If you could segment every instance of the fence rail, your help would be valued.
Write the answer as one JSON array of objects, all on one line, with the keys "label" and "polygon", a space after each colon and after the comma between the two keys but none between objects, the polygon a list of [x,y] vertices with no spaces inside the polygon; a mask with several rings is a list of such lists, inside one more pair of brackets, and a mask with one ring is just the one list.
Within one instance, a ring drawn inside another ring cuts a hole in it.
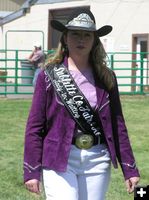
[{"label": "fence rail", "polygon": [[[117,77],[120,94],[149,94],[149,62],[147,58],[149,57],[149,52],[140,52],[142,53],[134,52],[108,52],[108,58],[109,68],[111,68],[115,73]],[[32,66],[28,67],[21,65],[25,60],[25,58],[29,55],[30,51],[28,50],[0,50],[0,95],[6,96],[10,94],[17,95],[17,94],[32,95],[34,90],[32,83],[33,76],[34,70]],[[52,50],[44,53],[52,53]]]}]

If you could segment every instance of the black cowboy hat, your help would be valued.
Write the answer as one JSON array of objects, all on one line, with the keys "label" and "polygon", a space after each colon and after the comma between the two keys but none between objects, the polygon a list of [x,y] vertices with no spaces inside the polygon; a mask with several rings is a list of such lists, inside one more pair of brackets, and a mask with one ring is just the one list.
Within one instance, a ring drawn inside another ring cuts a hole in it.
[{"label": "black cowboy hat", "polygon": [[51,26],[55,29],[61,32],[63,32],[69,30],[81,30],[92,31],[97,33],[98,37],[100,37],[104,36],[108,34],[112,31],[112,26],[108,25],[102,26],[101,28],[97,29],[96,28],[96,24],[94,16],[90,10],[88,9],[82,8],[78,8],[80,9],[75,9],[71,15],[70,16],[66,24],[65,25],[60,22],[56,20],[51,20]]}]

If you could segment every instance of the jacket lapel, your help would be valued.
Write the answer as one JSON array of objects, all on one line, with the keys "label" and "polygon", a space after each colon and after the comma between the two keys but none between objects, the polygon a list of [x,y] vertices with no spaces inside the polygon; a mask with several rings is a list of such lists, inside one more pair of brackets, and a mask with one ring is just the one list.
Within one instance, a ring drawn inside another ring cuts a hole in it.
[{"label": "jacket lapel", "polygon": [[109,105],[109,94],[102,83],[96,82],[95,84],[96,88],[97,100],[97,108],[100,110],[104,108],[104,105],[105,107],[108,103]]}]

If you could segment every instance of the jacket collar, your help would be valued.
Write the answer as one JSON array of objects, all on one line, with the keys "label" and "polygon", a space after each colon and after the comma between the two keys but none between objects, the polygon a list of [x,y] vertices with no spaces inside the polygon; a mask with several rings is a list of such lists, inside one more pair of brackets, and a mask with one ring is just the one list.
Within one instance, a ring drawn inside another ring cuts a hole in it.
[{"label": "jacket collar", "polygon": [[[106,104],[107,99],[109,95],[108,90],[107,92],[106,88],[102,82],[100,81],[99,80],[95,74],[94,73],[95,83],[97,98],[97,104],[99,109],[105,102]],[[63,63],[68,69],[68,59],[66,55],[63,62]]]}]

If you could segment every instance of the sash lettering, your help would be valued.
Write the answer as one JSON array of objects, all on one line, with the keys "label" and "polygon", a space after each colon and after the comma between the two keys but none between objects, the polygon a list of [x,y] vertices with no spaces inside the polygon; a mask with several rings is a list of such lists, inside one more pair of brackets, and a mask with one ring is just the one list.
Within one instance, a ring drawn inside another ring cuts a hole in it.
[{"label": "sash lettering", "polygon": [[49,77],[57,93],[68,110],[83,131],[89,133],[87,134],[92,134],[97,135],[95,136],[101,135],[100,127],[98,122],[90,105],[85,97],[79,89],[73,78],[66,67],[62,64],[61,65],[57,65],[51,66],[46,69],[47,74]]}]

